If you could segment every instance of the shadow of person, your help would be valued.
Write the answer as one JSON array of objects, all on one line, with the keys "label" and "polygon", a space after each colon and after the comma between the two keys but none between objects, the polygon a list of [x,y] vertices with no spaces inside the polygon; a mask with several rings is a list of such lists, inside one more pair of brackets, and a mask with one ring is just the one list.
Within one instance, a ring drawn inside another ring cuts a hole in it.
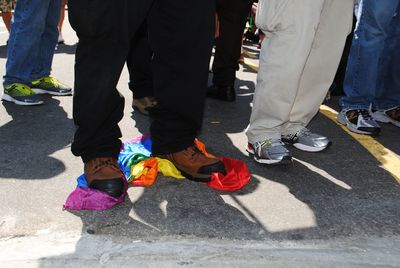
[{"label": "shadow of person", "polygon": [[341,238],[356,236],[378,236],[376,237],[399,235],[400,215],[398,200],[400,193],[400,187],[390,173],[381,168],[381,164],[358,143],[343,131],[331,131],[338,129],[335,123],[319,114],[309,126],[314,132],[327,134],[333,142],[332,146],[326,150],[317,154],[304,152],[288,147],[296,159],[293,168],[287,170],[287,175],[282,178],[275,176],[268,176],[268,178],[287,186],[296,198],[309,206],[315,214],[316,227],[309,230],[298,230],[291,233],[299,234],[306,239],[318,239]]},{"label": "shadow of person", "polygon": [[7,58],[7,45],[0,45],[0,58]]},{"label": "shadow of person", "polygon": [[134,120],[135,126],[139,133],[140,133],[143,135],[145,135],[149,133],[150,131],[151,120],[150,116],[144,115],[138,111],[137,110],[133,110],[131,113],[131,118]]},{"label": "shadow of person", "polygon": [[75,245],[74,252],[70,254],[50,256],[40,259],[40,267],[57,267],[68,261],[69,265],[78,266],[84,263],[102,263],[103,259],[108,260],[107,256],[112,257],[119,257],[123,251],[132,251],[133,243],[144,241],[150,243],[157,240],[168,241],[168,239],[174,240],[189,239],[227,238],[232,239],[249,239],[258,240],[262,239],[259,234],[264,232],[263,227],[247,218],[242,212],[224,202],[217,192],[203,185],[186,180],[160,178],[151,188],[130,188],[125,202],[109,210],[103,211],[69,211],[74,215],[80,218],[82,222],[81,234]]},{"label": "shadow of person", "polygon": [[6,178],[19,179],[49,179],[65,171],[65,164],[51,155],[56,152],[70,145],[74,131],[74,125],[71,119],[68,118],[66,113],[60,105],[60,101],[54,98],[45,97],[45,104],[40,106],[21,107],[12,103],[3,102],[6,111],[11,118],[11,120],[0,127],[0,142],[1,146],[0,161],[0,177],[6,179]]},{"label": "shadow of person", "polygon": [[[259,234],[266,231],[262,226],[248,218],[241,211],[225,202],[218,191],[212,189],[205,185],[187,180],[178,180],[159,176],[157,183],[149,188],[145,188],[140,196],[132,206],[137,218],[156,229],[163,235],[193,236],[205,238],[251,239],[257,240],[261,238]],[[255,188],[257,183],[255,181],[251,183]]]},{"label": "shadow of person", "polygon": [[63,43],[65,44],[58,44],[55,49],[54,53],[57,54],[65,54],[74,55],[77,47],[77,43],[70,45],[71,44],[67,44]]},{"label": "shadow of person", "polygon": [[[247,140],[243,131],[247,126],[250,117],[253,86],[250,80],[250,86],[240,86],[236,103],[225,103],[208,99],[203,129],[203,134],[200,139],[211,146],[216,155],[224,155],[245,161],[252,175],[252,181],[255,177],[260,179],[260,185],[270,185],[270,189],[262,193],[251,191],[245,194],[251,193],[263,203],[266,195],[273,196],[275,205],[264,210],[273,212],[276,218],[273,222],[263,219],[264,226],[274,226],[265,232],[270,238],[295,240],[304,239],[324,239],[345,237],[355,235],[379,235],[380,233],[399,234],[400,211],[395,200],[400,190],[388,173],[379,168],[377,161],[370,157],[365,157],[365,150],[350,138],[346,138],[347,134],[341,131],[337,131],[338,127],[331,121],[319,115],[312,122],[310,126],[313,131],[327,135],[334,141],[334,145],[326,151],[315,154],[302,152],[290,146],[288,147],[295,157],[303,162],[295,161],[292,166],[272,167],[256,163],[244,150]],[[369,164],[359,164],[362,157]],[[247,83],[239,80],[237,84],[242,85]],[[383,182],[376,178],[387,177]],[[267,212],[258,212],[257,216]],[[283,211],[277,215],[275,211]],[[297,221],[293,216],[298,215]],[[235,197],[235,193],[228,196]],[[355,156],[353,161],[350,156]],[[277,194],[270,191],[277,191]]]},{"label": "shadow of person", "polygon": [[[112,208],[112,209],[101,211],[68,211],[82,220],[82,235],[86,234],[95,235],[129,236],[143,239],[157,234],[157,231],[153,228],[147,225],[133,219],[130,214],[134,205],[128,194],[125,201],[119,205]],[[79,241],[77,244],[77,250],[79,247]],[[132,195],[133,190],[129,190]]]}]

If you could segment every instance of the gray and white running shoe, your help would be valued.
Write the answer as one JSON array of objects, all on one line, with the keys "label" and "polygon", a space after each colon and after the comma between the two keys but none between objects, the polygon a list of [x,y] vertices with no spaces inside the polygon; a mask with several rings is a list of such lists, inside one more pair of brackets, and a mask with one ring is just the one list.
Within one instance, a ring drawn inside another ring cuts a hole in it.
[{"label": "gray and white running shoe", "polygon": [[292,158],[289,151],[286,148],[280,139],[266,139],[266,140],[258,142],[251,144],[249,142],[246,149],[249,153],[254,155],[254,161],[264,164],[271,164],[269,165],[276,164],[283,165],[292,163]]},{"label": "gray and white running shoe", "polygon": [[339,113],[337,117],[337,121],[341,124],[346,125],[349,130],[356,133],[370,135],[375,136],[380,133],[380,127],[378,123],[373,119],[368,109],[342,109],[340,113]]},{"label": "gray and white running shoe", "polygon": [[282,135],[282,141],[286,143],[291,144],[300,150],[308,152],[318,152],[323,150],[327,148],[331,143],[327,137],[311,132],[308,128],[303,128],[295,133],[287,134]]},{"label": "gray and white running shoe", "polygon": [[391,123],[396,126],[399,127],[400,127],[400,106],[385,110],[383,110],[371,111],[371,115],[373,119],[379,122],[387,123]]}]

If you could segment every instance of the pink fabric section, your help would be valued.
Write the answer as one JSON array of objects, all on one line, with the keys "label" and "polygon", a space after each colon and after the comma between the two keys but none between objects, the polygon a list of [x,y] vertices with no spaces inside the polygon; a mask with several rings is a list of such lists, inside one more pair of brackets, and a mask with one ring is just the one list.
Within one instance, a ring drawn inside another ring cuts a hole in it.
[{"label": "pink fabric section", "polygon": [[124,192],[119,198],[115,198],[101,191],[85,187],[78,186],[68,197],[64,205],[63,204],[63,209],[70,210],[106,210],[111,208],[123,202],[124,202],[127,192],[128,186],[126,182]]}]

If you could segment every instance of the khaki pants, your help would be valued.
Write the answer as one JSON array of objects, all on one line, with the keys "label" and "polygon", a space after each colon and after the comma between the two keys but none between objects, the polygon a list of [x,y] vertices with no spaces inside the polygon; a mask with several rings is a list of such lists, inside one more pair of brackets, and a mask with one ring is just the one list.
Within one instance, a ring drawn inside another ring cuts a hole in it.
[{"label": "khaki pants", "polygon": [[347,35],[351,32],[354,0],[261,0],[256,23],[259,28],[266,32],[266,38],[263,42],[260,55],[260,65],[249,127],[246,131],[250,144],[270,138],[281,138],[281,134],[293,133],[306,126],[316,114],[333,80],[340,61]]}]

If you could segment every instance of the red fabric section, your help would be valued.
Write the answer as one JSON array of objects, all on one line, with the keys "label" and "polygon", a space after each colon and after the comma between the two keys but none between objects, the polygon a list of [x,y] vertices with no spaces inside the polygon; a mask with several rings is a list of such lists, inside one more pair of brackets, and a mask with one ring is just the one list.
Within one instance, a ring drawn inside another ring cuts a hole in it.
[{"label": "red fabric section", "polygon": [[208,186],[218,190],[225,191],[236,191],[242,189],[249,181],[251,176],[244,162],[242,161],[223,157],[219,159],[224,163],[227,174],[225,176],[219,173],[213,173],[210,182],[206,183]]}]

